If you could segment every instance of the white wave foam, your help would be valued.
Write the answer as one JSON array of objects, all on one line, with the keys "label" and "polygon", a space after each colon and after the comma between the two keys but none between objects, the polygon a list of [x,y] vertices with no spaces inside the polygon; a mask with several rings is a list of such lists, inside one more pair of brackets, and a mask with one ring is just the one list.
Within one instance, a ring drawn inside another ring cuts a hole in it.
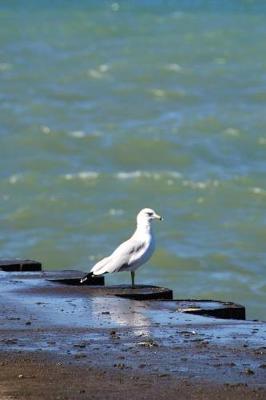
[{"label": "white wave foam", "polygon": [[252,189],[251,187],[251,192],[254,194],[259,194],[257,195],[265,194],[266,192],[265,190],[259,187],[253,187]]},{"label": "white wave foam", "polygon": [[143,173],[140,171],[135,171],[131,172],[118,172],[116,175],[117,178],[120,179],[134,179],[139,178],[141,177]]},{"label": "white wave foam", "polygon": [[15,174],[11,175],[8,179],[9,183],[13,185],[22,180],[22,178],[21,174]]},{"label": "white wave foam", "polygon": [[158,98],[162,98],[166,97],[166,93],[167,95],[166,91],[158,88],[153,88],[155,89],[151,89],[151,91],[152,95]]},{"label": "white wave foam", "polygon": [[88,76],[94,79],[101,79],[105,77],[107,72],[110,70],[110,66],[107,64],[101,64],[95,69],[89,69],[88,72]]},{"label": "white wave foam", "polygon": [[261,137],[258,139],[258,143],[261,145],[266,145],[266,138],[265,137]]},{"label": "white wave foam", "polygon": [[123,171],[117,173],[116,176],[118,179],[125,180],[135,179],[142,178],[150,178],[156,180],[158,180],[165,177],[166,178],[180,179],[183,175],[176,171],[171,171],[153,172],[136,170],[136,171],[127,172],[123,172]]},{"label": "white wave foam", "polygon": [[112,208],[109,210],[109,215],[114,216],[120,216],[124,214],[124,210],[120,209],[116,209]]},{"label": "white wave foam", "polygon": [[51,129],[47,126],[43,125],[40,127],[42,133],[47,134],[51,133]]},{"label": "white wave foam", "polygon": [[97,179],[99,175],[100,174],[94,171],[80,171],[82,172],[74,173],[68,173],[64,175],[64,178],[67,180],[81,179],[82,180]]},{"label": "white wave foam", "polygon": [[87,134],[83,131],[72,131],[71,133],[70,131],[68,135],[75,138],[84,138],[86,135]]},{"label": "white wave foam", "polygon": [[240,130],[236,128],[230,127],[226,129],[225,128],[224,133],[229,136],[236,137],[240,135]]},{"label": "white wave foam", "polygon": [[68,133],[68,136],[78,139],[81,139],[87,137],[97,137],[101,136],[101,133],[97,131],[90,132],[90,133],[80,130],[75,130],[77,131],[72,131]]},{"label": "white wave foam", "polygon": [[183,186],[189,187],[193,189],[205,190],[206,188],[213,187],[218,187],[220,183],[218,180],[197,181],[186,180],[183,180],[182,182]]},{"label": "white wave foam", "polygon": [[173,72],[178,72],[182,71],[182,67],[178,64],[174,63],[169,63],[171,64],[166,64],[165,67],[166,70]]},{"label": "white wave foam", "polygon": [[120,7],[119,3],[115,2],[111,4],[111,10],[114,12],[118,12],[120,8]]},{"label": "white wave foam", "polygon": [[8,63],[3,62],[5,63],[0,63],[0,70],[1,72],[8,71],[12,69],[12,64]]}]

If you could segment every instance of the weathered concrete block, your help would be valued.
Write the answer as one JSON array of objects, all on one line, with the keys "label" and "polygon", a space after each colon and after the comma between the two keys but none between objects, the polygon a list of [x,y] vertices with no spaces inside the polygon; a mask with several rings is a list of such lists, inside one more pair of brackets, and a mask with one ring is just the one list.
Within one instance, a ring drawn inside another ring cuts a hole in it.
[{"label": "weathered concrete block", "polygon": [[18,259],[2,260],[0,258],[0,270],[8,272],[29,271],[33,272],[34,271],[41,271],[42,269],[42,265],[40,262],[33,260]]},{"label": "weathered concrete block", "polygon": [[46,280],[56,283],[65,284],[65,285],[82,286],[104,286],[105,282],[104,278],[103,276],[95,277],[88,276],[87,280],[83,283],[81,285],[80,280],[86,274],[82,271],[74,270],[61,270],[59,271],[46,271],[45,274]]}]

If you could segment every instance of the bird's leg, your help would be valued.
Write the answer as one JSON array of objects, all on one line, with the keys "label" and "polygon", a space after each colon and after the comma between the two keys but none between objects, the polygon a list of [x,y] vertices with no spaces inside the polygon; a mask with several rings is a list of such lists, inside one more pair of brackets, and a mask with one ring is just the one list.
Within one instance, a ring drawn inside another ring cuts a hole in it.
[{"label": "bird's leg", "polygon": [[135,287],[135,271],[131,271],[131,275],[132,289],[136,288]]}]

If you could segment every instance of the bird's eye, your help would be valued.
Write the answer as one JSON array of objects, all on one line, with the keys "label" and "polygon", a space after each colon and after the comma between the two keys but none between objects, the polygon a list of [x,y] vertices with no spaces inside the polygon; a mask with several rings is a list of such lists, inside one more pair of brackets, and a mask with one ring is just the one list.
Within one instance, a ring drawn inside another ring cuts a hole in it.
[{"label": "bird's eye", "polygon": [[152,216],[154,214],[151,212],[147,212],[148,216]]}]

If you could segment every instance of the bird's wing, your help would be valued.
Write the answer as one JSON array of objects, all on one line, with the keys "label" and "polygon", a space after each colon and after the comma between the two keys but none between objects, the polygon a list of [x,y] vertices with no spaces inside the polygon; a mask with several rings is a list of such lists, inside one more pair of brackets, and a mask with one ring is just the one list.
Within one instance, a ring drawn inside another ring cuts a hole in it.
[{"label": "bird's wing", "polygon": [[100,272],[103,267],[107,264],[110,257],[106,257],[104,258],[94,265],[90,271],[92,273],[95,275],[101,274],[101,272]]},{"label": "bird's wing", "polygon": [[146,247],[146,243],[132,238],[124,242],[108,257],[102,260],[93,267],[91,271],[95,275],[100,275],[106,273],[119,272],[117,271],[127,270],[135,262],[142,256],[145,251]]},{"label": "bird's wing", "polygon": [[132,248],[131,254],[130,255],[129,264],[131,265],[139,261],[142,257],[146,251],[148,246],[147,242],[143,241],[136,241],[135,245]]}]

